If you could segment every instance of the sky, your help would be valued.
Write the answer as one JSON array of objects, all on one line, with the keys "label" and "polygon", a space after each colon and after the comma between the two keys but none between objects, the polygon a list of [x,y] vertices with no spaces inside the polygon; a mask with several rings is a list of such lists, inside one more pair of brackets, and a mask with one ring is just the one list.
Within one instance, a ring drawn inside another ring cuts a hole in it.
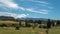
[{"label": "sky", "polygon": [[0,16],[11,16],[15,18],[28,18],[26,17],[33,18],[44,18],[55,19],[60,20],[60,0],[0,0]]}]

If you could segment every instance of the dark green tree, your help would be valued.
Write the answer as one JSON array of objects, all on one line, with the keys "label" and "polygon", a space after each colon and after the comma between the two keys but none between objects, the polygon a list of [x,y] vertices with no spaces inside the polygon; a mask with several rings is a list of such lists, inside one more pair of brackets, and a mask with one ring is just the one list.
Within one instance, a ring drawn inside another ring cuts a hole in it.
[{"label": "dark green tree", "polygon": [[21,26],[21,19],[19,22],[19,26]]},{"label": "dark green tree", "polygon": [[57,24],[58,25],[60,25],[60,21],[58,19]]},{"label": "dark green tree", "polygon": [[50,19],[48,19],[47,24],[47,28],[51,28],[51,23]]}]

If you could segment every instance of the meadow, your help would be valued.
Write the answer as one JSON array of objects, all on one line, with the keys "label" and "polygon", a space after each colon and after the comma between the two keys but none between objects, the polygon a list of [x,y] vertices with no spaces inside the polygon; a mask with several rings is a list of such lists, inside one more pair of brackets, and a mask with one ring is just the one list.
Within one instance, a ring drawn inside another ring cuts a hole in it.
[{"label": "meadow", "polygon": [[[0,34],[46,34],[46,29],[41,28],[37,28],[34,30],[31,28],[24,28],[22,27],[18,30],[17,30],[13,27],[0,27]],[[55,28],[51,28],[49,31],[49,34],[60,34],[60,29]]]},{"label": "meadow", "polygon": [[[32,27],[20,27],[19,31],[18,29],[17,31],[15,27],[0,27],[0,34],[46,34],[46,29],[42,28],[40,28],[36,27],[33,31]],[[49,28],[49,34],[60,34],[60,26],[56,26],[54,28],[53,26],[50,30]],[[9,23],[7,24],[13,23],[17,23],[18,25],[18,22],[8,21],[0,21],[0,25],[2,23]]]}]

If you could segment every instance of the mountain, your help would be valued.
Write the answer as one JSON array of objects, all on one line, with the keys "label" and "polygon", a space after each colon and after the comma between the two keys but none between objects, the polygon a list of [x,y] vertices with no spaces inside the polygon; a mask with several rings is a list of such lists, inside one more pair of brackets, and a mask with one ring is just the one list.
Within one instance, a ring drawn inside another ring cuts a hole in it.
[{"label": "mountain", "polygon": [[[49,19],[43,18],[30,18],[26,17],[28,18],[18,18],[15,20],[47,20]],[[14,20],[16,18],[9,16],[0,16],[0,19],[9,20]]]},{"label": "mountain", "polygon": [[46,20],[48,19],[42,18],[17,18],[17,20]]},{"label": "mountain", "polygon": [[14,20],[14,17],[6,16],[0,16],[0,20]]}]

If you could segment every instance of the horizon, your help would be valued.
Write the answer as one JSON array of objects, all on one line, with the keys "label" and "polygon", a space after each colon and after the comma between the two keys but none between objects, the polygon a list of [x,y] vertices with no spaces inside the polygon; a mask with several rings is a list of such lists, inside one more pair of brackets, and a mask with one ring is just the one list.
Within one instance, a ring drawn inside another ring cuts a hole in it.
[{"label": "horizon", "polygon": [[45,18],[39,18],[27,17],[23,18],[25,17],[20,18],[16,18],[11,16],[0,16],[0,18],[3,17],[3,18],[7,17],[17,19],[29,19],[27,20],[31,19],[34,20],[32,19],[44,20],[49,20],[47,19],[53,20],[58,20],[56,19]]},{"label": "horizon", "polygon": [[0,0],[0,16],[11,16],[15,18],[28,18],[26,17],[31,18],[44,18],[51,19],[60,20],[60,15],[59,17],[60,11],[60,4],[59,6],[60,2],[59,3],[60,0]]}]

